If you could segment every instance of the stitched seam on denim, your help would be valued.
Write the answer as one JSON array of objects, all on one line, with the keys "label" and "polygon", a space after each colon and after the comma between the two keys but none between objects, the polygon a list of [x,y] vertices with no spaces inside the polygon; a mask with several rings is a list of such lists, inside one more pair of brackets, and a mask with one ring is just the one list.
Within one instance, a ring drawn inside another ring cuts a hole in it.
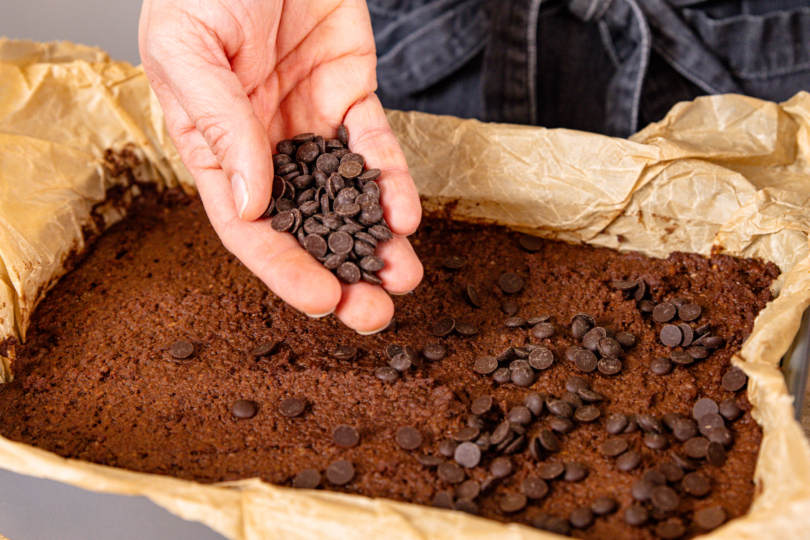
[{"label": "stitched seam on denim", "polygon": [[528,85],[530,112],[530,125],[536,125],[537,121],[537,105],[536,86],[537,66],[537,34],[538,28],[539,12],[542,0],[532,0],[530,7],[529,22],[527,30],[528,52],[527,70],[528,72]]},{"label": "stitched seam on denim", "polygon": [[401,41],[386,53],[378,58],[378,64],[386,61],[386,59],[398,53],[414,41],[437,26],[443,24],[448,18],[452,18],[456,14],[452,11],[443,14],[429,23],[423,26],[413,33],[406,39]]},{"label": "stitched seam on denim", "polygon": [[598,27],[603,44],[608,56],[616,69],[620,67],[621,63],[619,59],[618,54],[613,45],[613,42],[610,36],[610,31],[607,24],[603,19],[598,22]]},{"label": "stitched seam on denim", "polygon": [[796,64],[788,68],[784,68],[771,71],[743,71],[734,73],[738,78],[750,80],[761,80],[771,77],[789,75],[800,72],[810,70],[810,62],[803,62],[805,63]]},{"label": "stitched seam on denim", "polygon": [[[735,15],[721,19],[713,19],[707,16],[701,17],[701,20],[712,26],[719,26],[727,24],[731,22],[744,22],[761,21],[767,18],[772,18],[790,16],[796,13],[805,13],[810,14],[810,8],[803,7],[788,11],[776,11],[763,15],[751,15],[747,14]],[[687,15],[689,12],[699,12],[699,10],[689,9],[685,9],[684,11]],[[701,15],[704,12],[700,11]]]},{"label": "stitched seam on denim", "polygon": [[[486,40],[482,39],[466,53],[461,55],[450,62],[444,67],[445,75],[435,80],[430,77],[415,77],[422,82],[418,85],[422,88],[417,92],[423,90],[431,86],[463,65],[479,52],[481,51],[486,44]],[[387,87],[391,85],[402,84],[414,74],[408,71],[400,71],[398,74],[388,75],[385,86]],[[394,49],[382,57],[378,58],[378,67],[393,55],[399,53],[406,43],[410,43],[410,39],[408,42],[402,42]],[[420,32],[426,31],[430,29],[430,25],[421,28]],[[438,23],[442,21],[438,19],[434,22]],[[417,33],[412,35],[417,38]],[[403,45],[403,47],[398,46]]]},{"label": "stitched seam on denim", "polygon": [[[410,21],[420,18],[423,14],[438,11],[443,12],[439,18],[446,16],[449,11],[444,10],[449,7],[452,10],[457,8],[464,4],[476,3],[476,0],[440,0],[434,3],[425,5],[414,11],[406,14],[406,18]],[[375,40],[379,42],[385,40],[389,34],[393,33],[402,23],[397,23],[389,24],[384,31],[375,36]],[[401,16],[403,12],[390,12],[395,13]],[[405,23],[406,25],[411,23]]]},{"label": "stitched seam on denim", "polygon": [[641,31],[641,59],[639,65],[639,72],[637,76],[637,82],[633,99],[633,108],[631,112],[631,132],[635,132],[638,127],[638,120],[641,96],[643,85],[649,59],[649,52],[651,48],[651,37],[650,30],[643,12],[635,0],[626,0],[635,14]]},{"label": "stitched seam on denim", "polygon": [[718,94],[725,93],[694,74],[686,68],[681,65],[670,55],[662,48],[653,43],[653,49],[661,55],[677,72],[704,90],[711,94]]}]

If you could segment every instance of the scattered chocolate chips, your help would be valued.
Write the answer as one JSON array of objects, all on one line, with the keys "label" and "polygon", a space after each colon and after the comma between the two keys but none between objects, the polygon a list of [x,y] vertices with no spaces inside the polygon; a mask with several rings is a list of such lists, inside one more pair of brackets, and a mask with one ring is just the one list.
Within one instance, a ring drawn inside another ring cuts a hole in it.
[{"label": "scattered chocolate chips", "polygon": [[598,361],[596,355],[588,349],[581,349],[575,353],[575,364],[577,368],[584,372],[591,372],[596,369]]},{"label": "scattered chocolate chips", "polygon": [[170,353],[174,358],[181,359],[186,359],[190,357],[194,352],[194,346],[191,342],[184,340],[180,340],[173,343],[170,347]]},{"label": "scattered chocolate chips", "polygon": [[345,460],[337,460],[329,465],[326,470],[326,477],[328,481],[334,485],[341,486],[347,484],[354,478],[355,472],[354,466],[349,462]]},{"label": "scattered chocolate chips", "polygon": [[491,396],[481,396],[473,401],[471,405],[471,413],[478,415],[482,415],[486,413],[491,409],[493,404],[493,400]]},{"label": "scattered chocolate chips", "polygon": [[420,447],[422,443],[422,435],[418,430],[409,426],[400,428],[397,430],[395,438],[396,442],[400,448],[411,451]]},{"label": "scattered chocolate chips", "polygon": [[242,419],[249,419],[255,416],[258,411],[258,405],[255,401],[241,399],[235,401],[232,406],[232,414],[236,417]]},{"label": "scattered chocolate chips", "polygon": [[514,472],[514,466],[511,459],[504,456],[494,458],[490,465],[490,472],[494,478],[505,478]]},{"label": "scattered chocolate chips", "polygon": [[574,414],[574,419],[581,422],[593,422],[599,417],[601,413],[599,409],[595,406],[591,405],[588,405],[577,408]]},{"label": "scattered chocolate chips", "polygon": [[676,510],[680,503],[680,498],[675,490],[667,486],[659,486],[652,490],[650,500],[655,507],[663,512],[672,512]]},{"label": "scattered chocolate chips", "polygon": [[501,306],[501,310],[506,314],[511,316],[515,314],[519,310],[519,306],[513,299],[507,299],[502,302]]},{"label": "scattered chocolate chips", "polygon": [[357,430],[351,426],[345,425],[338,425],[333,432],[333,442],[338,446],[345,448],[351,448],[355,446],[359,443],[359,434]]},{"label": "scattered chocolate chips", "polygon": [[472,285],[468,285],[465,290],[465,297],[467,300],[473,307],[480,308],[482,307],[482,301],[479,293],[477,289]]}]

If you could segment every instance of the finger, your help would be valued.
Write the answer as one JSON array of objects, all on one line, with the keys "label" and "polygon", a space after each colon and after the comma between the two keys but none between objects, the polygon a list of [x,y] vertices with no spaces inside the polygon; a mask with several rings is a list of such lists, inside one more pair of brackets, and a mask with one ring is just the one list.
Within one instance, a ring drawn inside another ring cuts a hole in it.
[{"label": "finger", "polygon": [[213,155],[199,132],[191,127],[183,109],[169,97],[164,108],[167,124],[186,134],[181,139],[191,159],[186,164],[194,176],[209,219],[226,248],[238,258],[278,296],[295,308],[311,316],[322,316],[334,311],[340,301],[341,289],[336,277],[301,248],[296,239],[291,234],[275,232],[269,225],[269,219],[250,222],[239,219],[231,191],[231,185],[222,169],[218,168]]},{"label": "finger", "polygon": [[375,255],[385,260],[385,267],[377,273],[378,277],[383,280],[383,287],[392,294],[404,294],[413,290],[422,280],[424,273],[423,267],[407,238],[401,237],[395,237],[389,241],[379,244],[376,249]]},{"label": "finger", "polygon": [[364,156],[367,167],[381,169],[382,173],[378,181],[381,191],[381,203],[384,209],[386,221],[396,234],[404,236],[412,234],[419,225],[421,218],[421,206],[416,188],[408,170],[404,155],[389,125],[380,101],[375,94],[370,94],[350,107],[345,118],[345,124],[349,133],[351,150]]},{"label": "finger", "polygon": [[342,292],[341,300],[336,309],[335,314],[345,325],[362,334],[368,334],[377,332],[387,327],[393,317],[394,311],[393,303],[389,295],[381,288],[362,281],[351,285],[341,284]]},{"label": "finger", "polygon": [[[174,96],[193,126],[201,133],[208,147],[229,178],[237,212],[242,219],[252,220],[261,216],[269,203],[272,172],[271,147],[265,128],[257,116],[245,90],[233,72],[220,42],[213,31],[199,27],[199,22],[183,22],[187,26],[178,30],[178,21],[171,14],[153,13],[148,16],[144,51],[150,60],[147,72],[160,99],[168,93]],[[185,159],[188,150],[179,145],[178,150]],[[178,39],[177,34],[182,34],[185,39]],[[166,91],[159,92],[161,85]]]}]

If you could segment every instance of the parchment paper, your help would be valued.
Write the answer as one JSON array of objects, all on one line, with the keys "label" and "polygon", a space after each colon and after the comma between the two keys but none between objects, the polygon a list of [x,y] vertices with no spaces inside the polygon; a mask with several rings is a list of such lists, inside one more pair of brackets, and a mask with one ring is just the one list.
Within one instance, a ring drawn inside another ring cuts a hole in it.
[{"label": "parchment paper", "polygon": [[[572,131],[484,123],[447,117],[390,111],[388,115],[428,209],[448,208],[454,219],[493,221],[544,236],[642,252],[659,258],[676,249],[708,254],[713,250],[773,261],[783,273],[774,287],[779,296],[762,311],[736,362],[749,376],[749,396],[764,433],[756,474],[759,492],[748,514],[705,536],[712,539],[780,539],[805,537],[810,527],[810,447],[793,415],[792,402],[777,364],[797,331],[802,311],[810,304],[810,94],[802,93],[780,105],[738,96],[703,98],[676,106],[664,120],[648,127],[628,141]],[[161,114],[141,69],[110,60],[101,50],[67,44],[36,44],[0,40],[0,336],[24,336],[32,309],[84,245],[85,234],[97,234],[123,216],[127,207],[121,199],[104,202],[108,189],[119,185],[137,197],[138,184],[114,174],[104,163],[104,151],[133,145],[143,164],[135,174],[137,181],[154,181],[158,186],[193,185],[166,133]],[[540,539],[554,536],[528,528],[409,504],[320,491],[294,491],[253,480],[210,486],[76,461],[0,438],[0,467],[20,473],[62,481],[91,490],[146,496],[181,517],[201,521],[231,539],[283,538],[288,539],[390,538],[419,540]],[[8,377],[11,358],[5,358],[0,376]]]}]

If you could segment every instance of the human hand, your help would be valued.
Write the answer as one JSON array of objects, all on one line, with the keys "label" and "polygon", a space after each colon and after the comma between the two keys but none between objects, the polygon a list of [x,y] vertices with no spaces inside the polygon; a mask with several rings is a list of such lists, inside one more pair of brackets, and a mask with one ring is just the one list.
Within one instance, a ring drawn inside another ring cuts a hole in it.
[{"label": "human hand", "polygon": [[[393,304],[389,295],[410,292],[421,280],[424,270],[405,236],[415,232],[421,218],[420,202],[403,155],[376,96],[376,56],[368,12],[364,0],[144,0],[139,26],[139,45],[142,64],[164,112],[168,129],[184,163],[194,178],[209,219],[224,245],[284,301],[315,318],[333,313],[346,325],[363,334],[386,328],[393,315]],[[368,167],[383,170],[378,182],[386,221],[397,237],[378,246],[376,255],[384,259],[387,266],[377,274],[384,281],[382,288],[362,282],[346,286],[304,250],[292,235],[272,230],[268,219],[258,220],[269,204],[273,170],[271,155],[274,143],[306,131],[332,138],[341,122],[348,128],[352,151],[364,155]]]}]

